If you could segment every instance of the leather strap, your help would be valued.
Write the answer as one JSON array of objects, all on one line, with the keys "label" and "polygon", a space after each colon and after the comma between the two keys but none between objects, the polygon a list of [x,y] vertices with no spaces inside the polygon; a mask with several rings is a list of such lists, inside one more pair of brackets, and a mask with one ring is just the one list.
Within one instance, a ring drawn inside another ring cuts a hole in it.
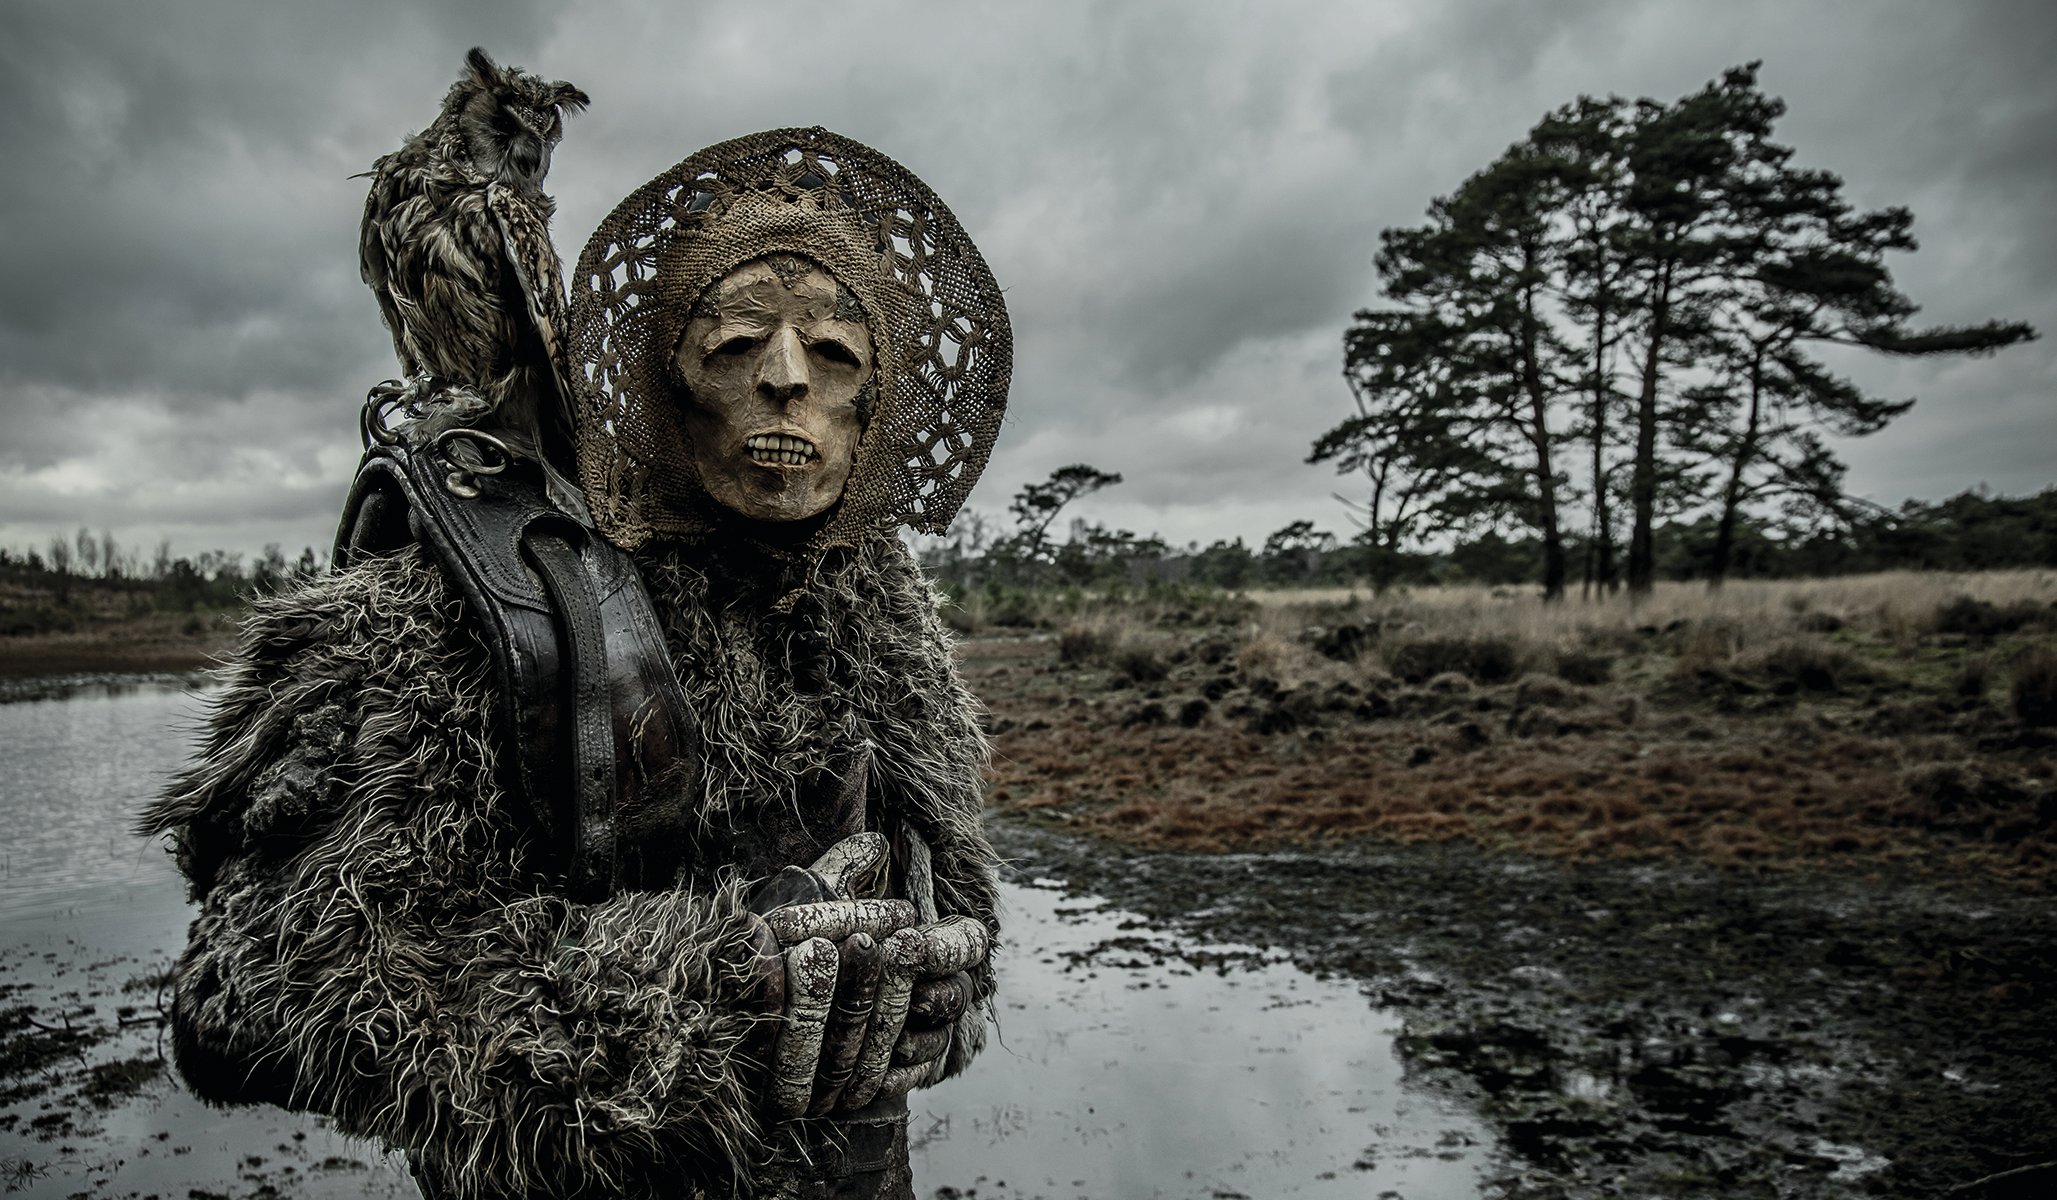
[{"label": "leather strap", "polygon": [[670,887],[692,854],[691,810],[699,788],[697,730],[672,670],[655,612],[635,566],[617,549],[547,503],[540,471],[525,461],[469,481],[476,496],[455,495],[444,485],[449,466],[432,453],[393,443],[369,448],[344,509],[332,562],[339,568],[419,542],[453,584],[490,652],[498,684],[497,731],[510,786],[536,825],[541,845],[563,849],[569,894],[590,901],[623,889]]},{"label": "leather strap", "polygon": [[577,552],[554,532],[530,531],[523,543],[555,607],[571,668],[568,681],[571,703],[572,786],[576,800],[573,828],[574,849],[569,890],[572,899],[588,902],[606,898],[616,887],[615,744],[606,644],[599,608]]}]

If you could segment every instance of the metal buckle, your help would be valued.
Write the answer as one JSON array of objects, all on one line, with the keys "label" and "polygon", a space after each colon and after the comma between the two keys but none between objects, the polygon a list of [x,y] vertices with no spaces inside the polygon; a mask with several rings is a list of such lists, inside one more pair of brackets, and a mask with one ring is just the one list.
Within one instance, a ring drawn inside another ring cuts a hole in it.
[{"label": "metal buckle", "polygon": [[[479,430],[466,427],[456,427],[439,432],[430,444],[430,450],[451,467],[444,480],[444,488],[453,495],[466,499],[475,499],[481,494],[476,481],[482,477],[498,475],[506,470],[515,457],[511,449],[497,437]],[[478,462],[466,463],[453,452],[453,447],[461,443],[470,447]]]}]

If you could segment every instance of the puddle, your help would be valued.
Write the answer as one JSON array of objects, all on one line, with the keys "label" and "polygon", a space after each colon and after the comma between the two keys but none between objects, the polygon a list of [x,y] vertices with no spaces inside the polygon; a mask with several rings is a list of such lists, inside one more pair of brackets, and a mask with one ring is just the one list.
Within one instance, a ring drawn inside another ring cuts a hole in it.
[{"label": "puddle", "polygon": [[[1442,1099],[1408,1089],[1392,1047],[1399,1020],[1375,1010],[1354,985],[1312,977],[1274,955],[1245,946],[1199,944],[1158,935],[1133,917],[1041,884],[1006,885],[1001,1027],[968,1075],[913,1097],[916,1193],[958,1200],[1046,1197],[1475,1197],[1490,1140],[1482,1125]],[[190,911],[166,856],[127,835],[133,813],[184,755],[195,702],[177,693],[147,688],[0,705],[0,865],[0,1191],[27,1198],[181,1196],[414,1197],[401,1159],[333,1132],[321,1119],[266,1109],[209,1110],[169,1078],[158,1022],[159,979],[183,941]]]},{"label": "puddle", "polygon": [[209,1110],[171,1082],[158,1020],[159,980],[184,938],[191,911],[167,855],[129,834],[136,811],[183,758],[199,702],[176,689],[132,682],[119,686],[83,686],[63,699],[34,699],[0,705],[0,824],[8,833],[0,848],[0,1067],[0,1191],[23,1198],[264,1195],[327,1198],[416,1196],[403,1163],[336,1133],[316,1118],[269,1110]]},{"label": "puddle", "polygon": [[1000,1026],[982,1057],[966,1075],[913,1098],[916,1178],[923,1192],[952,1187],[966,1197],[1375,1197],[1387,1192],[1413,1200],[1476,1196],[1490,1140],[1484,1128],[1454,1105],[1407,1088],[1392,1046],[1400,1021],[1374,1009],[1353,984],[1319,979],[1252,947],[1187,943],[1154,933],[1133,915],[1070,898],[1045,882],[1004,888]]}]

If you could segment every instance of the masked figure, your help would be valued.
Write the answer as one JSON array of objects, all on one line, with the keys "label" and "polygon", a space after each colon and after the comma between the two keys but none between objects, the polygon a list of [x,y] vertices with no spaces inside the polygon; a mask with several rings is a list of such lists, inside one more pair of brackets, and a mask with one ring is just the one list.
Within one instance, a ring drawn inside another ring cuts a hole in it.
[{"label": "masked figure", "polygon": [[626,199],[594,235],[573,275],[568,323],[580,374],[576,456],[592,526],[546,502],[539,468],[458,427],[419,438],[378,418],[330,575],[255,609],[198,756],[146,818],[172,841],[201,910],[176,970],[173,1027],[178,1070],[203,1098],[318,1110],[349,1131],[406,1150],[428,1196],[908,1196],[905,1093],[960,1071],[980,1047],[993,988],[994,858],[978,824],[986,746],[927,583],[897,538],[898,525],[941,531],[982,469],[1001,418],[1012,348],[998,287],[952,216],[918,179],[874,151],[817,129],[764,133],[700,151]]}]

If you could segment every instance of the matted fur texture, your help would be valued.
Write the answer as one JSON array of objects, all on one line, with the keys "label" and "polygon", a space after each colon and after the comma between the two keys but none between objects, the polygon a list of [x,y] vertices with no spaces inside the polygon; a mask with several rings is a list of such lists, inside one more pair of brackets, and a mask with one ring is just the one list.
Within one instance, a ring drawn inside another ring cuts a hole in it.
[{"label": "matted fur texture", "polygon": [[[175,974],[174,1039],[178,1068],[198,1093],[217,1102],[272,1102],[331,1114],[343,1129],[412,1151],[459,1197],[665,1195],[747,1191],[753,1171],[784,1139],[763,1123],[768,1051],[774,1027],[748,976],[752,929],[734,873],[701,869],[677,891],[629,893],[587,906],[561,899],[495,773],[489,660],[434,567],[412,550],[337,573],[256,608],[196,759],[144,818],[146,832],[169,835],[202,909]],[[883,822],[908,821],[933,844],[938,908],[995,924],[994,859],[977,821],[986,749],[975,704],[956,677],[929,588],[896,540],[881,538],[809,565],[711,576],[686,553],[651,555],[644,567],[707,744],[706,830],[735,827],[764,805],[795,802],[798,781],[822,775],[852,730],[873,742],[873,801]],[[978,1003],[957,1026],[951,1073],[978,1050],[992,979],[987,967],[974,979]]]}]

